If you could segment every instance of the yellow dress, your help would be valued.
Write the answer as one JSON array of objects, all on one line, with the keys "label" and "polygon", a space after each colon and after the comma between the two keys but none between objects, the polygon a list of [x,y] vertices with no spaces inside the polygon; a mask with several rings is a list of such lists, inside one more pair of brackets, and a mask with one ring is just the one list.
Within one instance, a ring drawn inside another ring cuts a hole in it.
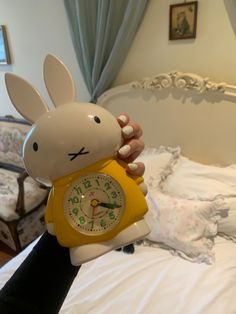
[{"label": "yellow dress", "polygon": [[[46,210],[45,218],[47,224],[54,223],[54,231],[58,241],[63,246],[70,247],[74,247],[92,243],[107,241],[111,239],[124,229],[134,223],[142,219],[147,211],[148,207],[144,196],[138,184],[139,184],[143,181],[143,177],[135,177],[126,174],[126,165],[123,161],[115,159],[107,159],[96,163],[79,171],[59,179],[55,181],[50,193]],[[105,174],[111,176],[119,183],[123,190],[125,195],[125,209],[120,221],[113,229],[104,234],[100,235],[90,236],[79,232],[73,228],[66,218],[64,208],[64,197],[67,190],[76,179],[89,173],[96,173],[96,172]]]}]

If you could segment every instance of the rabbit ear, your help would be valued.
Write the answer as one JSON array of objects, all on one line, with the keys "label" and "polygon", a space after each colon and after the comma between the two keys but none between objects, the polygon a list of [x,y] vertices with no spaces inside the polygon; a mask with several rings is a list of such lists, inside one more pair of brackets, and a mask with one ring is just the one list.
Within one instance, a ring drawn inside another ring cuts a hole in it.
[{"label": "rabbit ear", "polygon": [[75,101],[75,89],[74,82],[70,73],[66,66],[56,57],[54,55],[48,54],[45,59],[44,64],[44,79],[47,90],[50,97],[52,101],[56,107],[66,103],[70,103]]},{"label": "rabbit ear", "polygon": [[13,104],[19,113],[28,120],[33,123],[43,114],[48,111],[48,108],[41,97],[38,91],[26,81],[20,77],[11,73],[5,73],[5,81],[8,94]]}]

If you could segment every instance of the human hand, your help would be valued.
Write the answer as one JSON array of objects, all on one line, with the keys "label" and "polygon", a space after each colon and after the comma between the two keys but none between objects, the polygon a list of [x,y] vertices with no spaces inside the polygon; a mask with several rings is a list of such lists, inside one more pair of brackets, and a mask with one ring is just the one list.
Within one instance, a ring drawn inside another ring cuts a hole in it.
[{"label": "human hand", "polygon": [[133,175],[141,176],[144,174],[145,168],[144,164],[141,162],[133,162],[140,154],[144,148],[144,142],[140,138],[143,132],[139,124],[131,120],[127,114],[121,113],[117,119],[122,129],[122,134],[124,142],[122,146],[119,150],[119,158],[125,161],[128,165],[127,172]]}]

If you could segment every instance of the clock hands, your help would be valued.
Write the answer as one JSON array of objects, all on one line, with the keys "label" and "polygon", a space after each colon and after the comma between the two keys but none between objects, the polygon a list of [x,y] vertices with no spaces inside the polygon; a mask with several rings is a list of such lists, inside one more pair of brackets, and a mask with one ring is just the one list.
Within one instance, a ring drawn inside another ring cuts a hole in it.
[{"label": "clock hands", "polygon": [[[64,204],[68,221],[73,228],[85,235],[97,235],[99,236],[111,230],[117,226],[121,220],[125,207],[125,194],[118,182],[112,177],[105,173],[95,173],[89,173],[83,176],[79,177],[74,181],[71,184],[66,192],[65,197]],[[80,155],[84,155],[89,153],[85,147],[83,147],[78,149],[78,151],[70,152],[69,156],[72,161],[77,159]]]},{"label": "clock hands", "polygon": [[104,214],[104,212],[102,211],[97,212],[97,207],[100,206],[105,208],[110,209],[120,208],[122,206],[115,203],[111,203],[99,202],[98,200],[94,199],[93,198],[90,202],[90,206],[92,207],[92,220],[88,223],[91,223],[91,231],[93,230],[94,226],[94,219],[101,214]]},{"label": "clock hands", "polygon": [[121,206],[121,205],[109,203],[99,202],[98,205],[106,208],[111,209],[120,208]]},{"label": "clock hands", "polygon": [[92,200],[91,201],[90,205],[95,208],[95,207],[99,206],[104,207],[110,209],[120,208],[122,206],[115,203],[114,204],[112,203],[99,202],[98,200],[94,199]]}]

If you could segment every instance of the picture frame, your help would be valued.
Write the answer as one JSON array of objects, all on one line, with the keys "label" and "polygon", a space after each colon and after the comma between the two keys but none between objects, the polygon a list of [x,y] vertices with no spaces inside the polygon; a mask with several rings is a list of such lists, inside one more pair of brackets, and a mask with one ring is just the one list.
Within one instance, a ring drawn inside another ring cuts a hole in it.
[{"label": "picture frame", "polygon": [[198,5],[198,1],[190,1],[192,2],[187,2],[171,5],[170,4],[169,17],[169,40],[191,39],[196,38],[197,18]]},{"label": "picture frame", "polygon": [[0,65],[4,65],[12,63],[11,62],[10,56],[8,43],[6,29],[4,25],[0,25]]}]

